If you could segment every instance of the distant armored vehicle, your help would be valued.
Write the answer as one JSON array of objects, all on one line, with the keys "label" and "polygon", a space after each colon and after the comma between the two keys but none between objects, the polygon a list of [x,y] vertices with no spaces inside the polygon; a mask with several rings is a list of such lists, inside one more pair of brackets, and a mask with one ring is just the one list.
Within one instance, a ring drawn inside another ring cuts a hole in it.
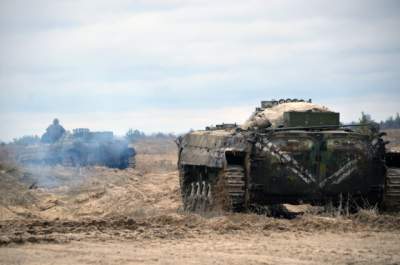
[{"label": "distant armored vehicle", "polygon": [[222,208],[231,211],[242,211],[253,207],[287,203],[297,204],[304,202],[321,205],[331,203],[338,205],[346,203],[353,207],[364,205],[367,201],[371,206],[376,204],[390,210],[399,209],[400,203],[400,154],[385,150],[385,143],[382,139],[383,134],[373,128],[367,133],[360,133],[358,127],[342,126],[339,121],[339,114],[309,101],[288,99],[276,101],[264,101],[244,125],[224,124],[206,128],[204,131],[193,131],[178,139],[179,155],[178,165],[179,169],[181,193],[184,207],[189,210]]},{"label": "distant armored vehicle", "polygon": [[122,139],[116,139],[112,132],[93,132],[85,128],[73,129],[73,133],[63,132],[61,136],[57,135],[57,139],[53,142],[54,137],[49,137],[49,135],[54,135],[51,130],[47,129],[47,131],[42,139],[47,139],[43,142],[38,144],[25,146],[17,152],[17,161],[24,164],[47,164],[52,165],[59,164],[67,166],[79,166],[98,165],[122,169],[135,166],[135,148],[128,146],[128,142]]}]

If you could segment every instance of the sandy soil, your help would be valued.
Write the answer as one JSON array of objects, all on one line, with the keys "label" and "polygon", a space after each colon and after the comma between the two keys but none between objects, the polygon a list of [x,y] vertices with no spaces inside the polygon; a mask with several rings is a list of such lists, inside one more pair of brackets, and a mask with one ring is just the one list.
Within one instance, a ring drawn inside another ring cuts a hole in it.
[{"label": "sandy soil", "polygon": [[273,218],[254,214],[229,214],[223,213],[197,214],[182,212],[173,143],[140,143],[136,169],[118,170],[99,167],[83,168],[43,167],[16,168],[9,165],[0,167],[0,264],[202,264],[206,263],[219,264],[400,264],[400,215],[378,214],[374,211],[362,211],[355,215],[334,217],[327,214],[318,214],[306,206],[303,214],[291,220]]},{"label": "sandy soil", "polygon": [[244,233],[220,235],[200,235],[194,238],[153,240],[130,241],[110,240],[104,242],[96,240],[92,241],[72,242],[68,244],[27,244],[20,246],[10,246],[6,248],[0,248],[0,264],[7,264],[136,264],[273,264],[399,264],[400,260],[399,243],[400,238],[399,234],[387,233],[331,233],[333,232],[295,234],[290,232],[274,233],[267,233],[260,234],[250,234]]}]

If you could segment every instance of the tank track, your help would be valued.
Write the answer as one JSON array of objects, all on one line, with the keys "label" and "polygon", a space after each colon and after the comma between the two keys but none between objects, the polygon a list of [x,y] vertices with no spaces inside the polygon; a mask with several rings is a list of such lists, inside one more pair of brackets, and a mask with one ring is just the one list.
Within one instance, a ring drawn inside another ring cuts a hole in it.
[{"label": "tank track", "polygon": [[225,189],[227,193],[228,199],[228,205],[229,209],[227,210],[237,211],[241,210],[244,206],[245,200],[245,171],[243,166],[237,165],[228,165],[224,171]]},{"label": "tank track", "polygon": [[184,184],[185,175],[184,171],[180,173],[180,182],[182,194],[183,208],[188,211],[197,211],[201,212],[222,209],[229,211],[239,211],[243,209],[245,200],[245,171],[242,166],[234,165],[230,165],[225,168],[220,176],[220,182],[216,185],[209,181],[205,180],[201,181],[198,179],[190,183]]},{"label": "tank track", "polygon": [[391,211],[396,211],[400,210],[400,168],[389,167],[387,170],[386,181],[384,199],[384,203],[386,210]]},{"label": "tank track", "polygon": [[192,182],[188,187],[186,194],[182,195],[183,202],[183,206],[184,210],[197,212],[203,212],[211,210],[213,201],[210,182],[202,181],[198,181],[196,182]]}]

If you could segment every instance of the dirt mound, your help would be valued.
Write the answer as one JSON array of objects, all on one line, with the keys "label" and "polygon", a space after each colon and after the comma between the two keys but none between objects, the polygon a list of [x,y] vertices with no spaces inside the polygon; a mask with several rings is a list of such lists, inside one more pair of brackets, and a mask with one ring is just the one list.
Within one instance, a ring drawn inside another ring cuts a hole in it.
[{"label": "dirt mound", "polygon": [[[163,148],[163,143],[159,141],[145,148],[146,144],[142,144],[149,154],[139,154],[137,164],[138,168],[122,170],[103,167],[83,167],[79,168],[58,166],[32,166],[18,167],[12,164],[1,163],[0,172],[0,220],[8,220],[30,218],[42,218],[48,220],[57,219],[72,219],[114,217],[119,215],[136,217],[148,216],[177,210],[180,201],[176,168],[176,144],[167,139]],[[161,154],[151,156],[150,152],[160,152]]]},{"label": "dirt mound", "polygon": [[6,164],[2,163],[0,166],[0,220],[6,220],[23,218],[30,217],[36,217],[32,212],[33,209],[38,201],[38,199],[35,194],[30,188],[31,184],[27,176],[12,164]]},{"label": "dirt mound", "polygon": [[[25,218],[30,215],[37,218],[52,219],[58,218],[63,219],[72,219],[106,217],[118,215],[133,216],[147,216],[156,213],[174,211],[178,208],[180,196],[177,187],[176,171],[161,173],[143,174],[135,170],[117,170],[99,167],[87,168],[80,168],[79,173],[73,168],[57,168],[46,168],[46,172],[53,172],[53,177],[60,173],[64,177],[70,174],[70,181],[63,182],[63,185],[49,188],[38,185],[31,189],[14,177],[5,175],[0,179],[2,192],[1,196],[0,220],[9,220],[18,217]],[[80,175],[79,180],[74,180],[76,174]]]},{"label": "dirt mound", "polygon": [[299,111],[322,112],[327,112],[330,110],[323,106],[317,104],[306,102],[290,102],[288,103],[284,103],[276,105],[270,108],[267,108],[259,112],[255,112],[242,126],[243,129],[248,129],[252,127],[265,127],[269,125],[275,128],[283,123],[283,116],[284,112],[291,111]]}]

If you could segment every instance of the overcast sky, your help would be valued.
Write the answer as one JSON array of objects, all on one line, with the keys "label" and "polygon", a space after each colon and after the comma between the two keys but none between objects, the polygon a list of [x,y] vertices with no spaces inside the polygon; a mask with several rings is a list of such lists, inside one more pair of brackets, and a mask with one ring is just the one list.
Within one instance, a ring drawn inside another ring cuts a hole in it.
[{"label": "overcast sky", "polygon": [[33,1],[0,0],[0,140],[7,141],[26,134],[41,134],[54,117],[58,117],[65,128],[88,127],[93,130],[110,130],[123,135],[130,127],[150,132],[181,132],[223,122],[243,122],[261,100],[276,98],[312,98],[315,103],[320,103],[341,112],[342,122],[357,120],[362,110],[370,113],[374,119],[381,120],[400,111],[400,1],[283,1],[249,0],[245,1],[177,0],[110,1],[100,0],[74,1],[37,0]]}]

